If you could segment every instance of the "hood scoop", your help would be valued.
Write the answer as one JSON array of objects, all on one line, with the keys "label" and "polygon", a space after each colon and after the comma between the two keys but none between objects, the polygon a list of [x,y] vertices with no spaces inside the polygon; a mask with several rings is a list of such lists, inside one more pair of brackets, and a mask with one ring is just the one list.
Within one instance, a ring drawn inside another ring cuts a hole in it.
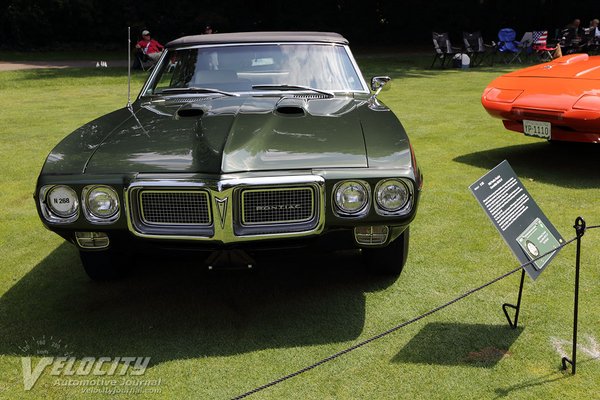
[{"label": "hood scoop", "polygon": [[307,101],[303,99],[295,98],[283,98],[275,105],[275,110],[276,114],[287,117],[300,117],[304,116],[308,112],[306,111],[307,105]]},{"label": "hood scoop", "polygon": [[203,108],[192,106],[194,105],[187,105],[180,108],[179,109],[176,114],[176,118],[200,118],[205,114],[205,110]]}]

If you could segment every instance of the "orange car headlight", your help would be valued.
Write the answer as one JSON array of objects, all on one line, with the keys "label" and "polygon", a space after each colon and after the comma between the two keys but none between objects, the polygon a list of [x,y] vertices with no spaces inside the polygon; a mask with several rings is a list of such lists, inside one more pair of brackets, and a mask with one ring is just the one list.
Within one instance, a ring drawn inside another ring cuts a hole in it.
[{"label": "orange car headlight", "polygon": [[584,95],[580,98],[579,98],[573,106],[573,109],[587,110],[594,111],[600,111],[600,96],[592,95]]},{"label": "orange car headlight", "polygon": [[491,88],[485,95],[486,100],[495,102],[506,103],[513,103],[523,92],[524,90]]}]

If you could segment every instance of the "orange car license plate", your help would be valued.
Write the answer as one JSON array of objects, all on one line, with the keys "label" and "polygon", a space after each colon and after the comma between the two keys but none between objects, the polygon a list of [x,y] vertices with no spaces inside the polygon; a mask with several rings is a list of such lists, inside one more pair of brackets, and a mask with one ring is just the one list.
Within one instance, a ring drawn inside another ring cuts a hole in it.
[{"label": "orange car license plate", "polygon": [[536,121],[528,120],[523,120],[523,126],[524,134],[528,136],[532,136],[547,139],[551,139],[551,122]]}]

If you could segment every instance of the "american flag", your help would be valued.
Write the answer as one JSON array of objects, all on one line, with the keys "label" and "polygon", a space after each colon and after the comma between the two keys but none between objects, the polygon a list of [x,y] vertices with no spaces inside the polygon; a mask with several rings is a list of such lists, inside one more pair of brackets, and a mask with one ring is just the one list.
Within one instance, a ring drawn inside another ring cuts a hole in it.
[{"label": "american flag", "polygon": [[534,31],[533,34],[533,43],[536,45],[546,45],[547,41],[548,33],[548,31]]}]

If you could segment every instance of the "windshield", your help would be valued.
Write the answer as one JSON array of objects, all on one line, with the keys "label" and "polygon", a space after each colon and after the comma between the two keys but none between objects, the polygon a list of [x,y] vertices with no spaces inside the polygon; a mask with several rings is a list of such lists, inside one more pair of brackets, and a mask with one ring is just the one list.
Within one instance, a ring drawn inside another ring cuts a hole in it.
[{"label": "windshield", "polygon": [[300,90],[309,88],[329,92],[340,91],[344,92],[365,91],[360,78],[349,55],[344,46],[327,44],[264,44],[259,45],[217,46],[175,50],[170,50],[160,65],[152,81],[143,95],[153,95],[180,92],[187,88],[198,93],[205,89],[214,89],[227,92],[240,92],[274,90]]}]

